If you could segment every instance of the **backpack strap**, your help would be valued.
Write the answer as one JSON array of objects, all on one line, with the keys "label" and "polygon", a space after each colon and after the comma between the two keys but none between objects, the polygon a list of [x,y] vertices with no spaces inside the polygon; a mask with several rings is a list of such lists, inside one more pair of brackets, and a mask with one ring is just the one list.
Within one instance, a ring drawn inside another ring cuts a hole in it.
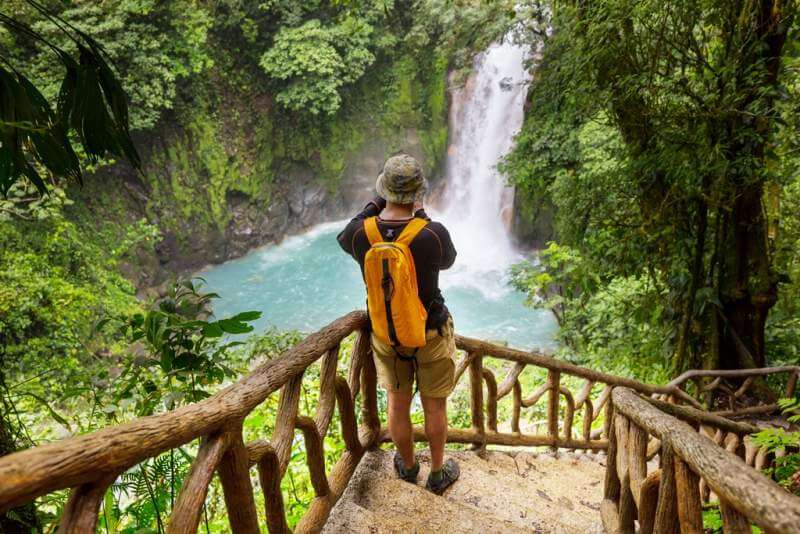
[{"label": "backpack strap", "polygon": [[378,216],[373,216],[368,218],[364,222],[364,226],[365,232],[370,243],[370,245],[375,245],[376,243],[383,242],[384,240],[379,231],[377,222]]},{"label": "backpack strap", "polygon": [[407,225],[395,241],[398,243],[402,243],[409,246],[414,239],[424,227],[428,224],[427,220],[415,216]]}]

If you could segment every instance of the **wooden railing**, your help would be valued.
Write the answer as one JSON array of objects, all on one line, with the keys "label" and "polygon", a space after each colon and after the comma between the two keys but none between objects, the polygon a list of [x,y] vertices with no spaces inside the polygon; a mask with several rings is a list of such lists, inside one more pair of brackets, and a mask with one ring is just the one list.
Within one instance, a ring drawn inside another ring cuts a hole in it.
[{"label": "wooden railing", "polygon": [[[369,342],[366,313],[354,311],[308,337],[277,359],[265,362],[241,380],[208,399],[164,414],[141,418],[119,426],[41,446],[0,458],[0,512],[58,490],[71,488],[69,500],[61,518],[59,533],[93,533],[101,503],[108,488],[122,473],[145,460],[199,439],[199,449],[174,505],[166,529],[170,533],[196,532],[210,484],[216,472],[220,480],[232,532],[249,534],[260,531],[250,474],[252,466],[257,468],[269,533],[288,533],[280,482],[287,471],[296,431],[303,435],[310,478],[316,496],[294,532],[318,532],[348,483],[365,450],[389,439],[385,429],[381,429],[377,403],[376,375]],[[537,352],[524,352],[457,335],[455,344],[464,353],[456,367],[457,381],[469,370],[471,428],[449,428],[448,441],[484,447],[488,444],[598,450],[614,447],[610,399],[613,391],[634,391],[650,397],[663,397],[689,406],[663,403],[663,409],[696,415],[702,404],[681,388],[683,383],[654,386],[580,367]],[[280,398],[272,437],[244,443],[242,422],[252,411],[280,389]],[[313,418],[299,412],[300,393],[306,368],[321,359],[318,405]],[[327,473],[323,443],[337,408],[346,452]],[[523,409],[534,408],[544,398],[544,433],[523,431],[520,422]],[[530,395],[523,396],[521,377],[527,366],[546,370],[546,378]],[[338,374],[341,342],[356,331],[346,378]],[[511,421],[498,423],[498,403],[511,394]],[[493,358],[510,369],[499,384],[490,366],[483,365]],[[607,412],[602,428],[592,429],[603,409]],[[728,421],[722,430],[743,431],[744,427]],[[414,428],[415,440],[425,441],[423,428]],[[569,390],[567,383],[581,383],[576,394]],[[652,436],[661,440],[662,431],[648,429]],[[573,428],[577,416],[583,418],[579,429]],[[360,404],[360,427],[355,411]]]},{"label": "wooden railing", "polygon": [[[547,446],[554,448],[601,450],[607,447],[607,428],[592,430],[592,426],[606,406],[613,387],[624,386],[644,394],[671,397],[695,406],[700,406],[696,400],[675,385],[655,386],[633,380],[604,373],[559,360],[539,351],[526,352],[478,340],[456,335],[456,346],[463,354],[456,366],[456,382],[468,371],[471,402],[471,428],[448,428],[448,443],[470,443],[481,449],[488,444],[512,446]],[[522,409],[536,407],[544,399],[545,433],[527,433],[522,431],[520,424]],[[526,397],[523,393],[520,378],[527,366],[547,370],[547,379]],[[510,394],[512,395],[511,419],[506,432],[498,429],[498,402]],[[501,382],[498,382],[492,370],[483,363],[490,359],[513,364]],[[574,394],[564,383],[569,376],[583,383]],[[414,430],[415,441],[426,441],[424,429],[418,426]],[[582,416],[581,429],[573,429],[576,416]],[[391,440],[385,427],[381,434],[381,441]]]},{"label": "wooden railing", "polygon": [[[800,372],[800,366],[784,366],[754,369],[730,370],[690,370],[671,381],[668,385],[677,387],[684,391],[691,388],[695,397],[707,410],[722,416],[741,416],[771,413],[778,410],[775,391],[767,386],[764,381],[767,377],[784,377],[785,387],[780,396],[787,398],[794,398]],[[746,405],[746,401],[754,397],[766,397],[768,401]]]},{"label": "wooden railing", "polygon": [[[610,409],[612,421],[601,515],[606,533],[634,533],[637,518],[640,533],[703,533],[702,508],[705,491],[713,491],[719,501],[724,531],[734,533],[751,533],[751,522],[770,532],[800,533],[800,498],[790,494],[756,470],[747,465],[735,453],[740,447],[743,437],[756,429],[750,425],[733,422],[716,415],[641,397],[629,388],[614,388]],[[731,438],[724,449],[698,429],[714,427],[718,432]],[[661,467],[648,473],[649,444],[656,443]]]},{"label": "wooden railing", "polygon": [[[352,312],[311,335],[280,357],[263,363],[243,379],[206,400],[164,414],[141,418],[125,424],[16,453],[0,459],[0,512],[63,488],[72,488],[68,502],[60,520],[59,533],[94,533],[100,505],[108,488],[120,474],[146,459],[199,439],[201,444],[173,508],[166,530],[170,533],[196,532],[209,486],[215,473],[219,476],[232,532],[249,534],[260,532],[250,474],[251,467],[256,466],[263,493],[266,517],[270,533],[288,532],[280,486],[288,465],[296,429],[304,435],[308,467],[316,496],[295,532],[314,532],[321,529],[331,508],[344,490],[365,449],[376,443],[379,433],[374,363],[369,354],[369,337],[363,330],[368,325],[365,312]],[[244,418],[279,388],[281,393],[272,439],[244,443],[242,435]],[[301,386],[304,370],[321,358],[319,403],[314,419],[298,413]],[[338,408],[346,450],[328,475],[325,471],[323,444],[335,408]],[[354,331],[358,332],[351,356],[347,380],[337,374],[340,342]],[[356,427],[355,402],[359,389],[362,424],[360,430]]]}]

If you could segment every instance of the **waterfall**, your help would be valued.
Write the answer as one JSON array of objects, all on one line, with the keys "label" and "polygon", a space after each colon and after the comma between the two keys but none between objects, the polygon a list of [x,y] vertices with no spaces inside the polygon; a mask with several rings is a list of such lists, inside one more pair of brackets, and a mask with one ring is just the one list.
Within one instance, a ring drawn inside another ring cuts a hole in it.
[{"label": "waterfall", "polygon": [[467,286],[476,288],[487,297],[496,298],[510,290],[505,283],[507,268],[521,257],[512,244],[509,230],[512,213],[513,190],[496,168],[499,161],[512,147],[514,137],[522,125],[527,84],[530,78],[523,63],[529,51],[528,47],[515,44],[508,38],[492,46],[476,58],[472,73],[464,86],[453,92],[450,119],[451,140],[445,166],[445,185],[433,214],[447,226],[459,253],[453,272],[442,277],[442,286]]},{"label": "waterfall", "polygon": [[[557,326],[549,311],[524,306],[524,295],[510,288],[506,281],[509,265],[523,257],[514,248],[508,232],[513,191],[505,186],[505,180],[495,169],[497,163],[511,148],[514,135],[521,126],[527,77],[523,64],[528,49],[508,43],[497,43],[479,56],[467,84],[453,93],[450,117],[451,144],[446,162],[446,182],[428,207],[432,217],[443,222],[451,232],[459,253],[454,268],[441,273],[440,284],[459,333],[478,338],[503,341],[520,348],[557,347],[554,336]],[[317,226],[307,233],[252,252],[245,257],[216,266],[202,273],[211,290],[226,297],[215,303],[215,310],[220,318],[247,310],[264,310],[264,315],[257,325],[259,330],[272,326],[309,332],[319,328],[338,316],[364,305],[364,285],[359,270],[350,257],[340,250],[335,237],[346,221]]]}]

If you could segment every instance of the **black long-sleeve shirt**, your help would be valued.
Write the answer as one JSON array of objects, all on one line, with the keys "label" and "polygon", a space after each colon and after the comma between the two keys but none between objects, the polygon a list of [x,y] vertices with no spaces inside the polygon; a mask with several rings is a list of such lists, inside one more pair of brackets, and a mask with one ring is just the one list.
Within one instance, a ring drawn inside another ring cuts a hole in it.
[{"label": "black long-sleeve shirt", "polygon": [[[424,210],[418,210],[414,215],[425,219],[429,222],[410,244],[410,250],[414,259],[420,300],[428,312],[426,327],[430,329],[437,329],[445,323],[449,314],[438,284],[439,271],[452,267],[456,257],[456,251],[446,228],[440,223],[431,221]],[[357,261],[363,274],[365,256],[370,247],[369,240],[364,229],[364,220],[380,213],[385,206],[384,199],[376,198],[351,220],[337,238],[341,248]],[[392,241],[402,232],[409,220],[386,220],[378,218],[378,229],[385,240]]]}]

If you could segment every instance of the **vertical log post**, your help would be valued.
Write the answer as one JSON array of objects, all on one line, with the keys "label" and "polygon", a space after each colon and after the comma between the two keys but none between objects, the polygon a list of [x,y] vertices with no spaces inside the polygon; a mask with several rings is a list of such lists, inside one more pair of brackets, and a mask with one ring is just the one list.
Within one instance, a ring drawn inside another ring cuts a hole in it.
[{"label": "vertical log post", "polygon": [[555,370],[549,370],[547,378],[548,394],[547,415],[548,437],[551,443],[550,447],[553,452],[557,451],[558,435],[558,423],[559,407],[560,385],[560,372]]},{"label": "vertical log post", "polygon": [[274,450],[270,448],[261,458],[258,464],[259,481],[264,495],[266,520],[269,534],[286,534],[290,532],[288,525],[286,521],[284,503],[281,488],[281,472],[278,457]]},{"label": "vertical log post", "polygon": [[362,371],[365,359],[370,356],[370,333],[364,330],[360,330],[356,335],[351,354],[349,365],[347,382],[354,401],[360,390]]},{"label": "vertical log post", "polygon": [[228,434],[221,433],[203,439],[200,448],[187,476],[184,481],[172,512],[167,530],[168,534],[196,533],[199,524],[209,485],[226,449]]},{"label": "vertical log post", "polygon": [[631,488],[630,468],[628,459],[630,455],[629,450],[630,446],[629,429],[630,424],[627,418],[621,414],[615,414],[615,432],[617,436],[616,461],[616,468],[620,484],[620,494],[618,512],[618,516],[620,532],[627,534],[633,534],[635,530],[636,508]]},{"label": "vertical log post", "polygon": [[490,370],[484,368],[482,371],[483,376],[487,389],[487,400],[486,404],[487,414],[487,426],[490,431],[497,432],[497,406],[498,400],[496,379]]},{"label": "vertical log post", "polygon": [[484,403],[483,398],[483,368],[482,364],[483,356],[476,353],[469,363],[471,394],[471,406],[472,428],[478,437],[478,441],[474,444],[476,448],[483,449],[485,441],[485,436],[484,413],[483,407]]},{"label": "vertical log post", "polygon": [[654,527],[658,497],[661,474],[661,470],[657,469],[646,477],[640,488],[639,495],[639,504],[638,513],[640,528],[640,534],[652,534]]},{"label": "vertical log post", "polygon": [[327,496],[330,492],[325,467],[325,457],[323,445],[323,437],[319,434],[316,422],[310,418],[301,416],[296,418],[296,426],[303,434],[306,447],[306,457],[311,483],[317,497]]},{"label": "vertical log post", "polygon": [[380,420],[377,401],[377,378],[375,364],[370,350],[368,356],[364,358],[362,370],[361,392],[362,400],[361,412],[362,416],[362,428],[360,434],[361,443],[363,448],[373,448],[377,443],[380,436]]},{"label": "vertical log post", "polygon": [[603,432],[602,434],[609,439],[613,429],[613,404],[610,398],[612,390],[607,386],[601,394],[601,398],[598,401],[597,409],[599,414],[603,407],[603,395],[607,392],[605,408],[605,414]]},{"label": "vertical log post", "polygon": [[[617,434],[612,424],[607,434],[608,441],[607,457],[604,484],[604,498],[601,504],[600,513],[605,532],[617,534],[620,530],[618,511],[621,486],[618,475],[616,463],[617,453]],[[611,403],[609,402],[606,412],[607,417],[613,417],[613,408]]]},{"label": "vertical log post", "polygon": [[591,400],[587,398],[584,402],[584,413],[582,431],[582,436],[583,440],[588,442],[591,438],[591,429],[594,418],[594,411],[593,404]]},{"label": "vertical log post", "polygon": [[792,372],[788,378],[785,397],[788,398],[793,398],[795,394],[797,384],[800,373],[796,372]]},{"label": "vertical log post", "polygon": [[732,506],[723,500],[721,498],[720,503],[720,509],[723,526],[723,530],[725,534],[751,534],[752,530],[749,520],[744,515],[740,513]]},{"label": "vertical log post", "polygon": [[628,454],[628,469],[632,494],[638,509],[640,505],[641,499],[640,495],[641,488],[647,475],[647,454],[648,434],[641,427],[630,421],[628,439],[629,443]]},{"label": "vertical log post", "polygon": [[82,534],[95,532],[100,505],[108,488],[113,482],[116,477],[112,475],[107,475],[96,481],[78,486],[71,491],[69,498],[61,517],[58,529],[58,534]]},{"label": "vertical log post", "polygon": [[229,445],[219,464],[218,473],[223,489],[225,503],[231,530],[234,534],[259,534],[259,528],[249,470],[249,455],[242,441],[241,428],[232,433]]},{"label": "vertical log post", "polygon": [[617,443],[617,435],[613,425],[608,425],[608,419],[613,420],[614,414],[613,404],[609,402],[606,408],[606,426],[609,428],[607,433],[608,441],[606,468],[604,484],[604,499],[608,500],[618,505],[620,495],[621,485],[618,475],[616,461],[618,444]]},{"label": "vertical log post", "polygon": [[295,422],[298,412],[303,373],[300,373],[288,381],[281,390],[278,408],[272,440],[279,462],[281,478],[284,474],[290,461],[292,444],[294,440],[295,430]]},{"label": "vertical log post", "polygon": [[762,447],[757,451],[754,462],[754,468],[759,471],[763,470],[769,463],[769,451],[767,447]]},{"label": "vertical log post", "polygon": [[702,534],[703,530],[702,513],[702,502],[700,492],[699,478],[687,465],[683,460],[676,456],[674,457],[674,465],[677,494],[677,507],[681,534]]},{"label": "vertical log post", "polygon": [[358,436],[358,431],[353,402],[351,393],[347,382],[344,378],[337,376],[335,384],[337,401],[340,417],[341,431],[346,450],[357,455],[361,455],[361,445]]},{"label": "vertical log post", "polygon": [[319,435],[326,436],[335,408],[335,384],[338,360],[338,356],[340,347],[338,345],[326,354],[323,358],[320,370],[320,375],[319,398],[317,411],[315,417],[315,422]]},{"label": "vertical log post", "polygon": [[513,407],[511,423],[511,429],[513,433],[520,434],[520,419],[522,399],[521,396],[521,386],[518,380],[515,380],[513,387]]},{"label": "vertical log post", "polygon": [[566,408],[564,417],[563,428],[563,439],[567,442],[572,441],[572,429],[574,420],[574,416],[576,408],[574,399],[571,393],[567,388],[562,386],[560,389],[561,394],[564,396]]},{"label": "vertical log post", "polygon": [[674,469],[675,457],[670,443],[662,443],[661,456],[661,476],[654,528],[654,534],[672,534],[676,528],[676,524],[675,519],[677,514],[675,473]]}]

